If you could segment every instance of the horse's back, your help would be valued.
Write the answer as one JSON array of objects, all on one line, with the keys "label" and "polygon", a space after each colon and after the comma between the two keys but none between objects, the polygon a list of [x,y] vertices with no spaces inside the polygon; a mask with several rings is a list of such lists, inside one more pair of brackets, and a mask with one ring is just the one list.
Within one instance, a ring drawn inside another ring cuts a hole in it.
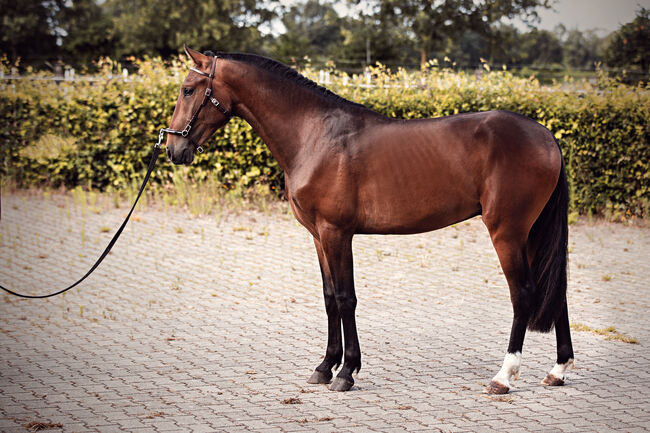
[{"label": "horse's back", "polygon": [[[539,180],[551,177],[557,178],[561,164],[559,151],[551,133],[541,125],[530,119],[510,112],[496,111],[464,114],[439,118],[382,123],[368,129],[351,150],[351,164],[355,164],[357,187],[358,231],[365,233],[415,233],[437,229],[481,213],[486,205],[486,196],[493,200],[496,190],[500,197],[524,197],[539,190]],[[555,185],[542,186],[543,195]]]}]

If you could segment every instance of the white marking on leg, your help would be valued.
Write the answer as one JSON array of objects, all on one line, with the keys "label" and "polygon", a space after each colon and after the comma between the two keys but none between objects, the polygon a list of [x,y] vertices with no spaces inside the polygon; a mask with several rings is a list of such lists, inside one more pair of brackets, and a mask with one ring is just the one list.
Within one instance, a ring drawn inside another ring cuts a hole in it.
[{"label": "white marking on leg", "polygon": [[549,375],[553,376],[559,379],[564,380],[565,378],[565,372],[570,369],[574,367],[574,361],[571,357],[567,362],[562,364],[557,364],[557,362],[549,373]]},{"label": "white marking on leg", "polygon": [[513,353],[507,353],[504,358],[503,364],[500,370],[494,377],[492,380],[497,382],[509,388],[510,388],[510,379],[515,380],[519,378],[519,373],[521,362],[521,352],[517,352]]}]

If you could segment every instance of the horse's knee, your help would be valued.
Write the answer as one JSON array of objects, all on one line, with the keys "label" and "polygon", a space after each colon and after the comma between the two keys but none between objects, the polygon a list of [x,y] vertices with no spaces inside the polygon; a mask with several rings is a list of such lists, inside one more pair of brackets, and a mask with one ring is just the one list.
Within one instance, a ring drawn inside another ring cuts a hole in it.
[{"label": "horse's knee", "polygon": [[326,295],[325,298],[325,306],[326,312],[328,316],[335,316],[339,314],[339,309],[337,303],[337,301],[334,295]]},{"label": "horse's knee", "polygon": [[338,310],[342,317],[344,317],[350,314],[354,314],[356,307],[357,303],[357,299],[355,295],[338,295],[337,293],[336,299],[336,303]]}]

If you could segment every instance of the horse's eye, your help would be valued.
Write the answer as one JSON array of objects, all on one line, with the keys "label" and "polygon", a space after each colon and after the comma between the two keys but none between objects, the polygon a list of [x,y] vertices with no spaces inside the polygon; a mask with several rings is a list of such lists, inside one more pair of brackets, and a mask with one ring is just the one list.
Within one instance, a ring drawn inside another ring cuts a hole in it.
[{"label": "horse's eye", "polygon": [[184,96],[189,96],[193,94],[194,90],[193,88],[189,88],[185,87],[187,88],[183,88],[183,92]]}]

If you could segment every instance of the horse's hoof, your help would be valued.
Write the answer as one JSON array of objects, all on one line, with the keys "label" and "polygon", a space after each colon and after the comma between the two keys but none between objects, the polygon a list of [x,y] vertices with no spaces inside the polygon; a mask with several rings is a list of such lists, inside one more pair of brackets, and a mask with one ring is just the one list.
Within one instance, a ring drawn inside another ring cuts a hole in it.
[{"label": "horse's hoof", "polygon": [[564,380],[556,376],[549,373],[546,376],[542,381],[541,383],[544,385],[549,386],[560,386],[564,385]]},{"label": "horse's hoof", "polygon": [[354,385],[354,382],[355,381],[340,377],[336,377],[332,382],[329,389],[332,391],[338,391],[342,392],[347,391]]},{"label": "horse's hoof", "polygon": [[328,384],[331,382],[333,374],[329,371],[322,372],[322,371],[315,370],[314,372],[308,380],[307,383],[312,384]]},{"label": "horse's hoof", "polygon": [[494,380],[492,380],[485,390],[488,394],[497,394],[499,395],[508,393],[510,389],[509,387],[501,383]]}]

